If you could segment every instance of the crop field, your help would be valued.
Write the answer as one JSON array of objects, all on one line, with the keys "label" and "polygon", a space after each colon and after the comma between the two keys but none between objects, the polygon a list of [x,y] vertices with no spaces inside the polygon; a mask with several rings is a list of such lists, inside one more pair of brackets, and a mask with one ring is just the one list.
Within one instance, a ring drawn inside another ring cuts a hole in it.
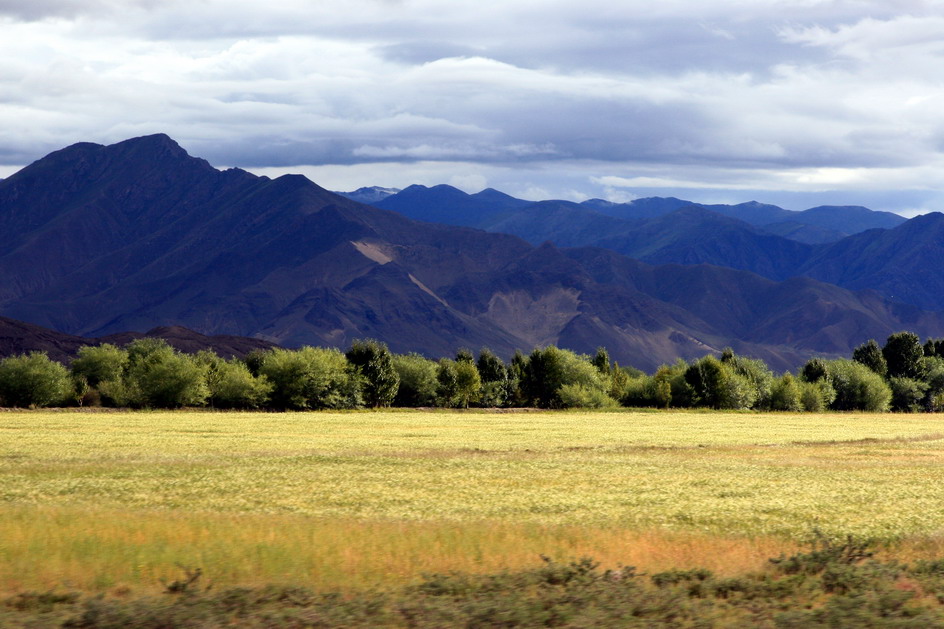
[{"label": "crop field", "polygon": [[89,592],[149,592],[181,574],[182,566],[201,569],[215,585],[299,583],[312,587],[346,590],[409,584],[423,573],[455,570],[482,572],[533,565],[542,554],[564,561],[590,555],[606,566],[631,565],[646,571],[699,565],[723,574],[751,570],[772,556],[794,550],[816,534],[866,536],[882,541],[887,552],[903,557],[940,556],[944,547],[944,416],[928,415],[702,413],[621,411],[607,412],[486,412],[412,411],[288,413],[23,411],[0,413],[0,593],[65,587]]}]

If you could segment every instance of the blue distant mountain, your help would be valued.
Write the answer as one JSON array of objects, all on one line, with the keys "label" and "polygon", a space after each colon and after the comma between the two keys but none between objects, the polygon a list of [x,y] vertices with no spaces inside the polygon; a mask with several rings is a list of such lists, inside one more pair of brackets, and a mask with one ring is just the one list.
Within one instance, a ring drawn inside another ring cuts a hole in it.
[{"label": "blue distant mountain", "polygon": [[710,264],[749,271],[777,281],[803,275],[856,290],[873,289],[888,297],[926,309],[944,311],[944,236],[937,231],[942,215],[935,213],[909,220],[894,213],[873,211],[859,206],[820,206],[799,212],[753,201],[735,205],[702,205],[671,197],[646,198],[618,204],[596,199],[578,203],[563,201],[526,202],[502,195],[496,204],[448,186],[425,187],[415,186],[376,204],[420,220],[473,226],[490,231],[516,235],[535,245],[548,241],[563,247],[600,247],[653,264]]}]

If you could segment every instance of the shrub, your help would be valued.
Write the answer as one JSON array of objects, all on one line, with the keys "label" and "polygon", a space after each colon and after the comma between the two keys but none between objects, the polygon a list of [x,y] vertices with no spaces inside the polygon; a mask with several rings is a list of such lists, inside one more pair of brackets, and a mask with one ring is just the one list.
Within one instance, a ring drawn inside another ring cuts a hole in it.
[{"label": "shrub", "polygon": [[273,407],[287,409],[329,409],[354,408],[362,404],[360,393],[360,380],[350,369],[345,355],[338,350],[305,346],[298,350],[273,349],[266,354],[260,367],[260,374],[266,377],[273,387],[270,399]]},{"label": "shrub", "polygon": [[207,383],[209,391],[209,402],[216,408],[236,408],[255,409],[266,405],[273,386],[265,376],[254,377],[244,362],[237,359],[223,360],[214,354],[207,352],[209,359],[207,365]]},{"label": "shrub", "polygon": [[399,376],[394,366],[392,356],[386,344],[372,339],[356,340],[346,354],[347,360],[362,378],[362,392],[365,402],[372,407],[386,407],[391,405],[395,399],[399,385]]},{"label": "shrub", "polygon": [[835,390],[836,396],[831,406],[835,410],[858,410],[874,412],[883,412],[888,410],[892,394],[888,386],[880,376],[864,365],[850,360],[841,359],[829,362],[830,383]]},{"label": "shrub", "polygon": [[0,361],[0,400],[5,406],[22,407],[45,407],[65,403],[73,394],[72,381],[68,371],[60,364],[49,359],[45,352],[31,352],[30,354],[8,357]]},{"label": "shrub", "polygon": [[413,407],[432,406],[436,403],[437,375],[437,363],[418,354],[412,353],[404,355],[392,355],[393,365],[399,377],[399,386],[393,404],[399,407]]}]

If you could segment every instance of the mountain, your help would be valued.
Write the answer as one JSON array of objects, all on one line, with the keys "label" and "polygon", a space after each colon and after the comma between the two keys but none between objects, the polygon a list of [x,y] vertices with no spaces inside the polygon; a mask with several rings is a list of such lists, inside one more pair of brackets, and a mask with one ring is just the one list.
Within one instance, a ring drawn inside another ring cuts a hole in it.
[{"label": "mountain", "polygon": [[[259,177],[238,169],[219,171],[191,156],[166,135],[133,139],[110,146],[78,144],[50,154],[0,183],[0,275],[9,279],[0,286],[0,315],[77,336],[106,337],[127,330],[150,330],[158,326],[183,326],[204,335],[248,336],[287,346],[307,344],[346,347],[357,337],[384,339],[397,352],[416,351],[435,357],[450,355],[459,347],[489,347],[504,356],[551,342],[585,353],[603,344],[618,361],[648,370],[677,357],[692,358],[728,346],[766,360],[777,370],[796,366],[812,354],[846,355],[859,343],[907,328],[926,336],[944,333],[942,316],[894,303],[869,292],[855,293],[811,279],[776,282],[745,271],[711,266],[649,265],[600,248],[561,249],[548,243],[536,247],[512,235],[417,221],[335,195],[301,176]],[[532,204],[486,190],[463,206],[470,212],[476,203],[492,203],[497,216]],[[442,198],[459,197],[454,189],[413,187],[411,195],[432,190]],[[595,213],[594,220],[611,219],[584,207],[558,206],[559,210]]]},{"label": "mountain", "polygon": [[486,229],[492,224],[510,215],[515,211],[531,204],[531,202],[518,199],[492,189],[487,189],[471,195],[451,186],[439,185],[431,187],[412,185],[397,194],[386,198],[374,205],[380,208],[394,211],[415,220]]},{"label": "mountain", "polygon": [[[393,210],[417,220],[475,227],[497,232],[514,233],[533,243],[542,241],[541,233],[546,231],[539,208],[554,208],[559,214],[551,219],[561,226],[560,235],[568,232],[558,211],[564,207],[574,210],[577,224],[582,221],[579,209],[627,221],[621,230],[626,231],[639,220],[660,218],[684,208],[694,206],[744,222],[766,233],[806,244],[823,244],[837,241],[847,236],[871,229],[891,229],[906,222],[905,217],[889,212],[876,212],[860,206],[821,206],[802,211],[793,211],[754,201],[734,205],[716,204],[698,204],[672,197],[653,197],[636,199],[627,203],[615,203],[600,199],[590,199],[579,204],[562,201],[528,202],[491,189],[470,195],[450,186],[441,185],[430,188],[423,186],[411,186],[401,192],[384,198],[374,204],[381,208]],[[562,243],[556,235],[552,240]]]},{"label": "mountain", "polygon": [[374,204],[388,197],[401,192],[401,189],[374,186],[370,187],[362,187],[354,191],[346,192],[335,192],[335,194],[360,203],[369,204]]},{"label": "mountain", "polygon": [[138,338],[160,338],[181,351],[193,353],[203,350],[210,350],[224,357],[243,357],[254,350],[266,350],[274,345],[260,339],[232,336],[208,336],[177,326],[158,327],[144,333],[136,332],[126,332],[99,338],[87,338],[63,333],[0,316],[0,357],[39,351],[46,352],[49,357],[60,362],[70,362],[82,346],[106,343],[122,346]]},{"label": "mountain", "polygon": [[944,310],[944,214],[935,212],[918,216],[893,229],[886,230],[876,229],[852,236],[816,250],[814,255],[799,269],[799,273],[856,290],[866,288],[873,289],[890,298],[931,310]]},{"label": "mountain", "polygon": [[900,216],[856,206],[822,206],[799,212],[755,202],[732,205],[698,205],[674,198],[648,198],[620,204],[594,199],[578,204],[565,201],[522,202],[517,208],[508,204],[492,208],[453,188],[445,195],[431,188],[413,187],[409,196],[391,195],[383,204],[410,214],[411,206],[436,209],[422,214],[425,219],[449,224],[459,214],[463,222],[496,232],[514,234],[535,245],[548,241],[567,247],[591,246],[605,248],[653,264],[710,264],[750,271],[771,279],[784,280],[794,276],[806,276],[855,290],[874,290],[891,299],[931,310],[944,310],[944,274],[939,271],[944,254],[944,235],[939,234],[934,213],[908,221]]}]

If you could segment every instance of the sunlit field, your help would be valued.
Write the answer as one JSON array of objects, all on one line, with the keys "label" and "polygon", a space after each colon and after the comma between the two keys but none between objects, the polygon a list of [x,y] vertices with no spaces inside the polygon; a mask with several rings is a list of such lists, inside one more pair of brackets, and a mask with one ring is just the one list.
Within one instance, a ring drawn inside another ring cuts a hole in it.
[{"label": "sunlit field", "polygon": [[490,412],[402,411],[337,413],[71,412],[0,412],[0,592],[66,587],[90,592],[146,591],[196,566],[215,584],[298,583],[320,588],[353,589],[407,584],[426,572],[487,571],[533,565],[541,554],[564,560],[589,555],[609,566],[633,565],[644,571],[696,565],[729,574],[760,566],[767,557],[794,550],[816,534],[869,536],[902,557],[941,553],[944,543],[944,419],[939,415],[789,414],[669,412]]}]

